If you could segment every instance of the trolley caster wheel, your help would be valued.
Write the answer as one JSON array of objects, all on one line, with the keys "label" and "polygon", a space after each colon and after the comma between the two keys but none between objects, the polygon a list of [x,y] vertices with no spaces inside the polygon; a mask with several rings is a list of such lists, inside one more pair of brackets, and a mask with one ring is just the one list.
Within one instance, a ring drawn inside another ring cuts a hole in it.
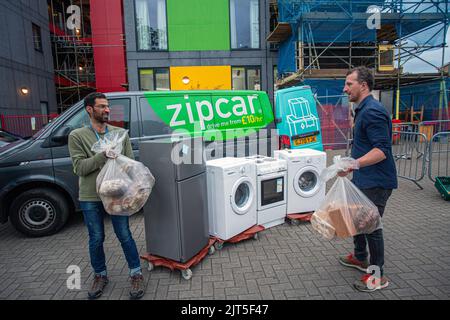
[{"label": "trolley caster wheel", "polygon": [[291,224],[295,226],[299,226],[300,225],[300,221],[295,219],[291,219]]},{"label": "trolley caster wheel", "polygon": [[189,269],[185,269],[187,270],[181,270],[181,274],[182,276],[185,280],[189,280],[191,279],[193,274],[191,270]]},{"label": "trolley caster wheel", "polygon": [[216,242],[214,245],[215,249],[217,250],[221,250],[223,247],[223,243],[221,242]]},{"label": "trolley caster wheel", "polygon": [[208,252],[209,255],[213,255],[214,254],[216,250],[215,250],[214,246],[210,246],[212,247],[209,247]]},{"label": "trolley caster wheel", "polygon": [[153,263],[149,262],[148,263],[147,269],[150,273],[153,269],[154,271],[154,267]]},{"label": "trolley caster wheel", "polygon": [[258,234],[256,232],[253,236],[254,241],[255,240],[258,240],[259,238]]}]

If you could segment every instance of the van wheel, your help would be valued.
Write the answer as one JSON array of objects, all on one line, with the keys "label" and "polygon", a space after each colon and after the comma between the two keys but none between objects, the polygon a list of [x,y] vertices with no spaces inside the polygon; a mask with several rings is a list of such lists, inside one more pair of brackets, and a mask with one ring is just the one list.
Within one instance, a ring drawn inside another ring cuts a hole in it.
[{"label": "van wheel", "polygon": [[68,219],[70,210],[67,201],[60,192],[46,188],[38,188],[25,191],[12,201],[9,217],[11,222],[16,229],[25,235],[33,237],[47,236],[56,233],[64,226]]}]

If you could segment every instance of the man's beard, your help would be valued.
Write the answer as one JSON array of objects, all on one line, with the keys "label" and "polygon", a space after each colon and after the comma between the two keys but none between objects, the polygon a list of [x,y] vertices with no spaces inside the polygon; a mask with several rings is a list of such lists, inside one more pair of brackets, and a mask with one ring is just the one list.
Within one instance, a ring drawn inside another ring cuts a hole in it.
[{"label": "man's beard", "polygon": [[358,101],[359,96],[352,95],[354,96],[348,95],[348,98],[350,102],[354,102],[354,103]]},{"label": "man's beard", "polygon": [[94,116],[95,120],[99,122],[100,123],[104,123],[108,122],[109,118],[109,114],[104,115],[102,114],[95,114]]}]

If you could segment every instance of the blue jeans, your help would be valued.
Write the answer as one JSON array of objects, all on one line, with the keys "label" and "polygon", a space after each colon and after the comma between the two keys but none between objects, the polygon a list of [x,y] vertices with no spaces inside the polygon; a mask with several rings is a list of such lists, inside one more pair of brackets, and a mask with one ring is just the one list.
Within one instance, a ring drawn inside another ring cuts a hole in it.
[{"label": "blue jeans", "polygon": [[[383,230],[379,229],[370,234],[362,234],[354,236],[355,256],[358,260],[362,261],[366,260],[368,256],[367,245],[368,244],[370,255],[370,265],[377,265],[380,269],[381,276],[383,276],[384,258],[384,247]],[[380,188],[374,188],[370,189],[361,189],[362,192],[377,206],[380,216],[383,216],[386,204],[388,199],[392,193],[392,190],[388,190]]]},{"label": "blue jeans", "polygon": [[[103,243],[105,238],[104,225],[104,216],[106,212],[101,201],[94,201],[90,202],[86,201],[80,201],[80,206],[83,212],[84,220],[88,229],[89,237],[89,251],[91,263],[95,273],[99,275],[106,275],[107,273]],[[114,231],[121,244],[126,259],[130,270],[130,275],[141,273],[140,260],[137,248],[129,227],[129,220],[128,216],[119,216],[111,215],[111,219]]]}]

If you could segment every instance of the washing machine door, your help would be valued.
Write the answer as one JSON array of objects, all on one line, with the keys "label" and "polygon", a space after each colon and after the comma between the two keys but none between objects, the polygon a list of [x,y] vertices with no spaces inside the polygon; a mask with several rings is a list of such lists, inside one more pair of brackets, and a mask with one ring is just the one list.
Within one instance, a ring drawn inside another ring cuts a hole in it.
[{"label": "washing machine door", "polygon": [[236,214],[243,215],[247,213],[252,205],[254,201],[254,187],[251,181],[248,177],[243,177],[238,179],[234,185],[232,191],[230,198],[231,205],[233,210]]},{"label": "washing machine door", "polygon": [[294,183],[294,188],[297,194],[302,197],[311,197],[315,195],[319,191],[320,187],[319,173],[315,167],[307,166],[300,169],[296,174],[294,178],[293,185]]}]

